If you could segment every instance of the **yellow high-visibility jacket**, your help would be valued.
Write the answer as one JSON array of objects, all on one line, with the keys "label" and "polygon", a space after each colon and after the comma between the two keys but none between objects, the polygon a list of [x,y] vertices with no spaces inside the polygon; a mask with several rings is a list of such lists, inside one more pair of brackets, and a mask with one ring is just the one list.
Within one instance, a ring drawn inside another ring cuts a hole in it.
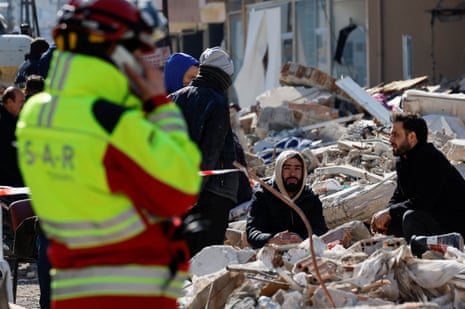
[{"label": "yellow high-visibility jacket", "polygon": [[[195,203],[201,180],[199,175],[200,153],[195,145],[189,138],[184,120],[177,106],[171,102],[160,105],[147,115],[142,111],[142,103],[129,91],[129,81],[114,65],[101,59],[56,50],[46,82],[45,91],[29,99],[21,113],[16,130],[19,162],[26,185],[30,187],[33,207],[41,221],[42,227],[50,241],[49,256],[54,270],[52,292],[54,300],[104,295],[166,296],[177,297],[182,288],[182,281],[171,280],[174,274],[169,268],[178,249],[176,242],[170,240],[166,228],[171,217],[182,215]],[[187,264],[179,268],[186,271]]]}]

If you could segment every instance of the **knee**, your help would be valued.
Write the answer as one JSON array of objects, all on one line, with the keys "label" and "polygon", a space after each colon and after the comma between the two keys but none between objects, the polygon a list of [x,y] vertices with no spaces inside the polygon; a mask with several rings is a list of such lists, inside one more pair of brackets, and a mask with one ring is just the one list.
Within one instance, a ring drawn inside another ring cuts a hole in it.
[{"label": "knee", "polygon": [[402,218],[402,223],[403,237],[409,242],[412,235],[417,233],[417,226],[421,221],[419,212],[414,210],[409,210],[404,213],[404,214]]},{"label": "knee", "polygon": [[414,210],[407,210],[403,215],[402,219],[403,223],[404,224],[409,223],[416,219],[418,216],[418,211]]}]

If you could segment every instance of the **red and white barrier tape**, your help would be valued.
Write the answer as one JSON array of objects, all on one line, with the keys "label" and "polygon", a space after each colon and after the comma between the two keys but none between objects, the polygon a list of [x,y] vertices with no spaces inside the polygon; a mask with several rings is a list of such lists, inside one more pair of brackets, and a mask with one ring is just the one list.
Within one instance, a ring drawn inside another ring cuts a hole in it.
[{"label": "red and white barrier tape", "polygon": [[5,196],[23,194],[30,194],[30,191],[28,187],[1,187],[0,185],[0,196]]},{"label": "red and white barrier tape", "polygon": [[[1,187],[0,185],[0,196],[5,196],[21,194],[30,194],[30,189],[27,187]],[[206,176],[217,175],[235,172],[241,172],[241,170],[239,169],[224,169],[222,170],[210,170],[200,171],[199,174],[201,176]]]},{"label": "red and white barrier tape", "polygon": [[239,169],[225,169],[221,170],[210,170],[200,171],[199,174],[201,176],[206,176],[217,175],[229,173],[234,172],[241,172],[241,170]]}]

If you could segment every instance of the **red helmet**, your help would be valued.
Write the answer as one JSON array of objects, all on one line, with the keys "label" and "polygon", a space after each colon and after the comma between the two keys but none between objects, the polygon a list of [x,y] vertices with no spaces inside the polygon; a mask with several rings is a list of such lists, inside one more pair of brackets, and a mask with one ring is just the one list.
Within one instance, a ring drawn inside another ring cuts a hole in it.
[{"label": "red helmet", "polygon": [[[73,46],[78,44],[72,41],[84,40],[88,44],[108,42],[118,42],[130,49],[140,48],[146,51],[150,51],[154,49],[155,42],[163,37],[164,33],[162,30],[166,29],[166,21],[156,9],[151,5],[151,1],[146,1],[145,6],[139,10],[134,4],[126,0],[70,0],[58,13],[58,21],[52,33],[58,48],[73,50]],[[67,40],[65,43],[59,40]]]}]

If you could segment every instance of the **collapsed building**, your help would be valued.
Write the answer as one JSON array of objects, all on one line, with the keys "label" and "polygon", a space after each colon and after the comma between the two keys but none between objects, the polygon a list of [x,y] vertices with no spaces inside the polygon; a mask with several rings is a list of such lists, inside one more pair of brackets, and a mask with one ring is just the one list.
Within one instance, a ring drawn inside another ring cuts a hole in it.
[{"label": "collapsed building", "polygon": [[275,158],[286,148],[300,150],[308,162],[308,182],[320,197],[326,222],[330,230],[320,237],[314,235],[299,244],[280,246],[269,245],[255,251],[248,246],[245,234],[245,217],[251,202],[243,203],[232,210],[225,245],[206,247],[191,259],[192,280],[185,286],[185,295],[180,301],[181,308],[354,308],[465,308],[465,271],[463,243],[456,246],[443,246],[440,251],[428,250],[418,258],[404,239],[381,235],[372,235],[368,228],[371,216],[386,206],[395,188],[395,160],[389,142],[389,118],[391,111],[407,111],[421,114],[427,122],[429,130],[429,141],[442,151],[464,176],[465,169],[462,164],[465,159],[465,99],[461,80],[445,85],[428,85],[428,76],[376,86],[370,89],[362,89],[351,78],[336,79],[314,68],[287,62],[281,70],[281,87],[272,89],[257,97],[257,104],[232,116],[232,123],[245,149],[249,175],[253,175],[252,179],[266,179],[273,174]]}]

